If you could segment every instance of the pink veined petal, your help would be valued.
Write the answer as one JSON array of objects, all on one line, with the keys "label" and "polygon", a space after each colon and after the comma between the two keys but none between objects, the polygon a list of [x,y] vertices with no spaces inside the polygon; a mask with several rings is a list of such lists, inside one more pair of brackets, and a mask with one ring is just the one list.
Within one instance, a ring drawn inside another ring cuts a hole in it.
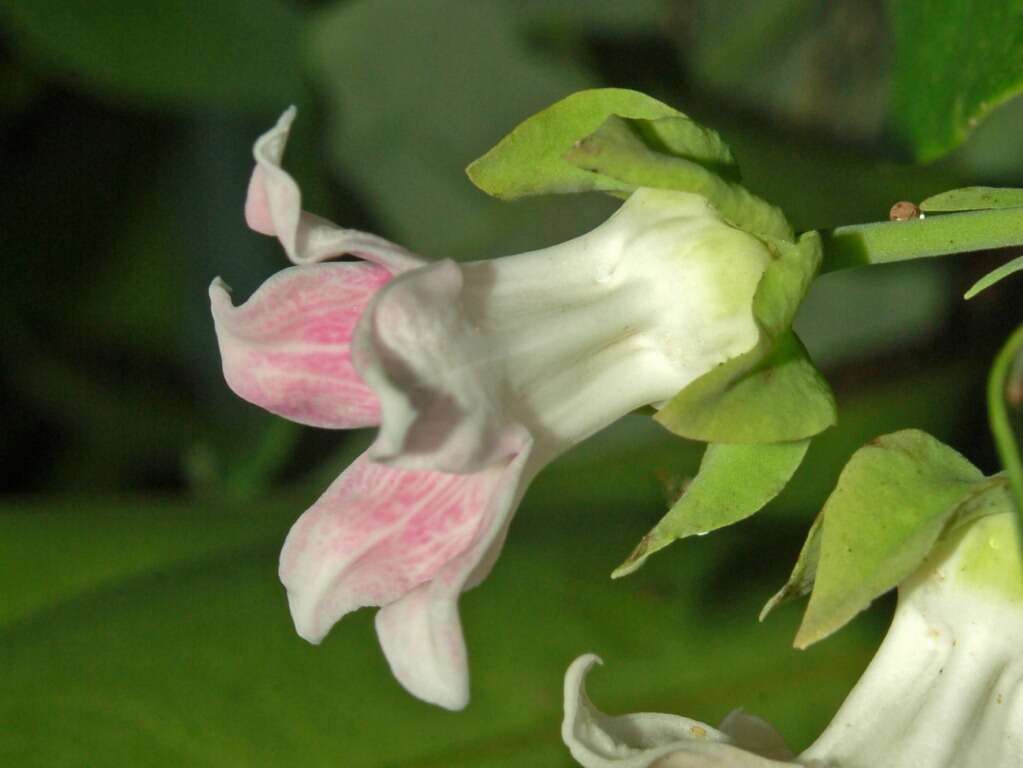
[{"label": "pink veined petal", "polygon": [[340,227],[325,219],[302,210],[301,192],[297,182],[280,166],[296,110],[292,106],[279,119],[276,125],[256,141],[253,152],[257,164],[250,179],[245,207],[246,221],[252,229],[263,234],[277,236],[290,260],[296,264],[307,264],[349,254],[377,263],[396,273],[422,266],[426,260],[402,247],[370,233]]},{"label": "pink veined petal", "polygon": [[514,458],[504,471],[500,485],[495,489],[490,503],[494,513],[487,522],[487,527],[467,551],[447,564],[434,578],[379,611],[375,620],[378,637],[393,674],[409,692],[421,699],[452,710],[464,709],[469,700],[469,677],[467,655],[457,605],[460,594],[479,583],[494,564],[512,516],[535,468],[530,465],[531,444]]},{"label": "pink veined petal", "polygon": [[528,481],[525,471],[528,448],[512,460],[469,475],[397,469],[374,462],[364,452],[292,526],[281,554],[280,577],[288,592],[289,605],[298,634],[311,642],[318,643],[341,617],[360,606],[383,605],[376,625],[383,649],[399,681],[420,698],[454,709],[464,707],[468,694],[468,674],[456,600],[483,557],[501,537]]},{"label": "pink veined petal", "polygon": [[266,281],[244,305],[233,306],[226,287],[218,278],[210,287],[211,305],[227,384],[242,398],[269,411],[302,424],[331,428],[354,428],[379,424],[380,416],[379,400],[354,369],[351,357],[351,340],[356,324],[373,295],[392,277],[384,267],[367,263],[317,264],[283,270]]}]

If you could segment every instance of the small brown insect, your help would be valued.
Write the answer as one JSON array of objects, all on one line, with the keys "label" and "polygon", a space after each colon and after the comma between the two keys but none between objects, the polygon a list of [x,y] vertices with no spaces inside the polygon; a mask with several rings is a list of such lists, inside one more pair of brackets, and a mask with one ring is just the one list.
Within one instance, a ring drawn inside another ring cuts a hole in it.
[{"label": "small brown insect", "polygon": [[921,211],[917,205],[908,201],[899,201],[892,206],[890,210],[889,217],[891,221],[905,221],[921,217]]}]

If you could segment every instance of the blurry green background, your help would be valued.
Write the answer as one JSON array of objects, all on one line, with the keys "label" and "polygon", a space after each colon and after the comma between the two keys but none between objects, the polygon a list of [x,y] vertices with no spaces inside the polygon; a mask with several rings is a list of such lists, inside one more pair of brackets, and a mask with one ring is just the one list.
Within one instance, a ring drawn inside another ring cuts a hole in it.
[{"label": "blurry green background", "polygon": [[0,100],[4,181],[0,388],[4,409],[0,551],[0,765],[27,766],[568,766],[559,735],[562,671],[576,655],[595,650],[608,664],[592,678],[592,696],[606,711],[674,711],[714,723],[736,705],[772,720],[796,749],[806,746],[829,719],[874,650],[892,608],[888,599],[821,646],[799,653],[788,648],[802,608],[788,607],[758,626],[757,610],[786,576],[809,524],[850,452],[876,434],[911,425],[931,430],[990,472],[997,468],[984,423],[983,384],[989,359],[1021,314],[1019,280],[1008,280],[967,305],[959,297],[972,281],[1008,257],[988,254],[830,275],[816,283],[798,318],[798,329],[838,391],[842,423],[818,440],[792,486],[760,516],[730,529],[671,547],[633,577],[612,583],[607,576],[666,509],[668,490],[696,468],[700,448],[670,437],[646,417],[630,416],[547,469],[528,494],[494,574],[461,602],[471,658],[473,700],[466,713],[449,714],[411,699],[391,678],[373,635],[370,611],[346,618],[318,648],[295,636],[276,574],[276,556],[288,526],[370,438],[291,426],[235,398],[223,384],[205,291],[218,274],[243,298],[286,262],[275,242],[246,230],[241,214],[254,140],[292,102],[300,111],[286,163],[302,183],[309,209],[437,256],[484,258],[554,243],[584,231],[607,215],[613,201],[591,196],[501,204],[473,189],[461,170],[526,116],[575,90],[604,84],[642,89],[718,129],[734,148],[749,187],[784,207],[799,229],[885,219],[890,206],[968,182],[1023,186],[1023,106],[1010,100],[1023,80],[1023,2],[1012,0],[874,3],[866,0],[518,1],[2,0],[0,4]]}]

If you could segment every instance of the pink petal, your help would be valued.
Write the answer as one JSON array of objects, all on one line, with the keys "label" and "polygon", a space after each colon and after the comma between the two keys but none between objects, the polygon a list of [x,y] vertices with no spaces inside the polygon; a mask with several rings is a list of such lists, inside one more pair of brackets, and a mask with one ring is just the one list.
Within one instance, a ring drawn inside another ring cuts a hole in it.
[{"label": "pink petal", "polygon": [[256,166],[250,180],[245,208],[246,223],[255,231],[268,235],[276,235],[293,263],[308,264],[348,254],[355,255],[388,268],[392,274],[421,266],[427,261],[402,247],[370,233],[340,227],[327,220],[302,210],[301,192],[297,182],[280,166],[296,111],[293,106],[284,113],[273,128],[257,140],[253,150]]},{"label": "pink petal", "polygon": [[210,287],[211,305],[227,383],[241,398],[293,421],[317,427],[348,428],[376,425],[380,420],[379,402],[373,391],[363,382],[352,365],[350,345],[355,326],[372,296],[392,277],[384,267],[366,263],[317,264],[283,270],[266,281],[247,302],[235,308],[223,283],[217,280]]},{"label": "pink petal", "polygon": [[512,460],[469,475],[395,469],[372,461],[366,453],[356,460],[291,528],[281,555],[280,577],[288,591],[289,604],[298,633],[311,642],[319,642],[340,618],[357,607],[383,605],[376,624],[381,644],[399,681],[418,697],[452,709],[464,706],[468,696],[468,672],[456,601],[469,582],[483,577],[477,566],[491,566],[518,500],[527,485],[528,447]]}]

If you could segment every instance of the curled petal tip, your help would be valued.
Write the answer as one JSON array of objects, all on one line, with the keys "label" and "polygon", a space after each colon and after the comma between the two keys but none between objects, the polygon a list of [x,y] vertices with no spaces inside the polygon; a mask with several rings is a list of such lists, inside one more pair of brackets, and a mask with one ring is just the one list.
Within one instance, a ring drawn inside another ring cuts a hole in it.
[{"label": "curled petal tip", "polygon": [[231,288],[221,277],[217,276],[212,280],[208,290],[211,302],[221,302],[225,300],[230,301]]}]

